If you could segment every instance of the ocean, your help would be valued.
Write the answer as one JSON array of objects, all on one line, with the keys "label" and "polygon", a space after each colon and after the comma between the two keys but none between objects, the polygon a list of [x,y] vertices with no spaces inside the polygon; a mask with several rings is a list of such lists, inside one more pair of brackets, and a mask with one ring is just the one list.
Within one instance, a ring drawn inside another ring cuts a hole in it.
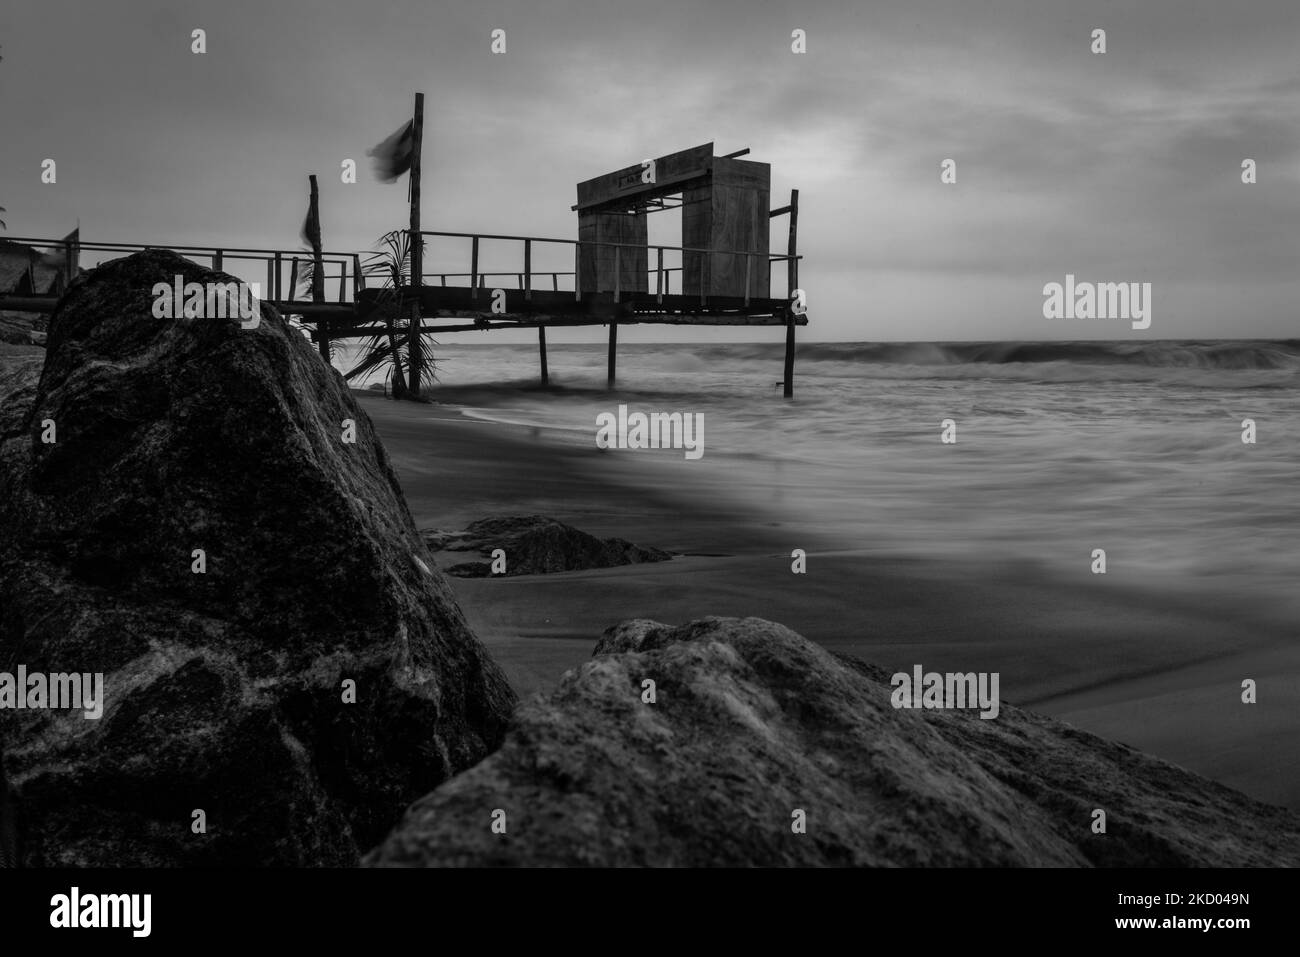
[{"label": "ocean", "polygon": [[[1107,575],[1142,588],[1217,594],[1251,612],[1289,616],[1300,610],[1300,589],[1295,588],[1300,535],[1300,341],[1222,341],[909,343],[805,343],[797,351],[794,401],[781,398],[782,343],[619,345],[618,389],[605,391],[605,345],[550,344],[551,388],[540,389],[535,345],[440,344],[437,399],[472,416],[546,429],[563,441],[595,445],[596,417],[626,404],[629,411],[702,413],[704,424],[704,458],[687,463],[680,451],[623,452],[651,456],[670,482],[674,468],[721,469],[715,481],[753,508],[757,519],[821,546],[911,557],[1023,563],[1063,575],[1091,574],[1095,549],[1105,550]],[[955,444],[941,442],[944,419],[955,423]],[[1254,421],[1255,442],[1242,442],[1247,418]]]}]

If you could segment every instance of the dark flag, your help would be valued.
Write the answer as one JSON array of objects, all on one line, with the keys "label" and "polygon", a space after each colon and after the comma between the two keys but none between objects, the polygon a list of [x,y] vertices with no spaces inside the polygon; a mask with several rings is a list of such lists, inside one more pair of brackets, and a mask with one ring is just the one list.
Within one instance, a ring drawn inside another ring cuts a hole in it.
[{"label": "dark flag", "polygon": [[[80,252],[79,226],[66,236],[61,244],[51,248],[38,260],[38,265],[53,270],[61,276],[65,288],[79,273],[79,264]],[[71,243],[71,258],[68,260],[68,243]]]},{"label": "dark flag", "polygon": [[307,260],[299,276],[300,281],[311,293],[313,301],[324,302],[324,270],[322,258],[316,254],[321,247],[322,241],[316,175],[309,175],[310,190],[308,211],[300,232],[300,239],[312,253],[312,257]]},{"label": "dark flag", "polygon": [[386,183],[394,183],[402,175],[412,168],[414,153],[414,121],[412,120],[367,153],[374,159],[374,170],[377,178]]},{"label": "dark flag", "polygon": [[316,207],[309,203],[309,208],[300,233],[300,238],[305,246],[310,249],[314,249],[316,245],[320,243],[321,229]]},{"label": "dark flag", "polygon": [[68,234],[58,246],[52,247],[42,256],[42,262],[48,265],[58,267],[62,266],[65,260],[67,243],[72,243],[72,253],[74,264],[79,258],[80,253],[79,244],[79,226]]}]

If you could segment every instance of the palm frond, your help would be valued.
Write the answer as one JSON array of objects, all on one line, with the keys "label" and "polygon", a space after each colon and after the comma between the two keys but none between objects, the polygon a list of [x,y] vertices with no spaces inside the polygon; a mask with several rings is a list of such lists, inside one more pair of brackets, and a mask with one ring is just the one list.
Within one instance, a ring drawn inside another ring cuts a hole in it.
[{"label": "palm frond", "polygon": [[[389,368],[394,397],[403,397],[407,394],[406,372],[409,368],[409,304],[404,291],[409,286],[408,271],[410,248],[408,233],[404,230],[393,230],[381,236],[376,242],[377,250],[366,255],[362,263],[362,274],[371,282],[367,284],[375,290],[372,310],[364,317],[369,322],[383,322],[384,328],[365,340],[356,363],[344,376],[349,381]],[[422,386],[433,386],[437,382],[435,349],[438,344],[429,333],[421,333],[419,380]]]}]

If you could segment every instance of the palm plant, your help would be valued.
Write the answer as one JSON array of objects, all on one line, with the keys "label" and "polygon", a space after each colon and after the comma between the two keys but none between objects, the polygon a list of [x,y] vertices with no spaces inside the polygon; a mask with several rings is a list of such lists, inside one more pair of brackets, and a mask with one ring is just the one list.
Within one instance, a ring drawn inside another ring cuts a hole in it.
[{"label": "palm plant", "polygon": [[[383,248],[368,255],[363,265],[363,275],[379,283],[371,309],[359,317],[364,321],[382,320],[383,328],[363,342],[360,355],[355,366],[343,376],[349,381],[379,370],[387,370],[394,398],[409,398],[407,383],[409,364],[407,331],[397,324],[408,318],[412,303],[403,292],[409,285],[407,268],[410,260],[409,235],[405,230],[393,230],[380,237],[378,244]],[[436,382],[435,341],[430,334],[422,333],[418,375],[421,386],[431,386]]]},{"label": "palm plant", "polygon": [[[0,228],[7,229],[7,226],[3,220],[0,220]],[[5,207],[0,207],[0,213],[6,212]]]}]

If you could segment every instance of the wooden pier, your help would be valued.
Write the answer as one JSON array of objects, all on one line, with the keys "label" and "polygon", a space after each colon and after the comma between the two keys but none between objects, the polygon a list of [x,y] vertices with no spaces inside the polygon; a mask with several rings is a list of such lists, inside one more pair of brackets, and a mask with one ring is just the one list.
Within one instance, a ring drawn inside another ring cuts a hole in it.
[{"label": "wooden pier", "polygon": [[[769,209],[770,166],[737,158],[748,150],[715,158],[711,143],[588,180],[577,185],[578,239],[421,230],[417,212],[411,216],[409,282],[397,290],[368,284],[361,253],[320,250],[319,217],[314,176],[309,224],[316,223],[311,251],[79,241],[13,238],[13,242],[61,250],[70,277],[88,253],[103,252],[111,258],[148,248],[167,248],[218,271],[266,277],[260,296],[285,315],[300,317],[326,358],[332,341],[374,337],[390,333],[391,318],[380,315],[395,291],[411,310],[399,333],[418,350],[420,334],[537,327],[541,380],[548,381],[546,329],[594,325],[608,325],[608,383],[615,383],[618,326],[634,324],[785,327],[784,395],[792,397],[795,327],[809,322],[796,300],[799,256],[797,250],[798,191],[779,209]],[[646,215],[663,209],[682,209],[683,244],[674,246],[647,243]],[[0,294],[0,309],[50,312],[63,288],[61,283],[42,294]],[[448,272],[424,262],[430,243],[459,245],[464,269]],[[787,250],[781,255],[769,253],[770,218],[789,216]],[[505,242],[513,247],[510,262],[484,267],[482,245]],[[784,296],[772,296],[772,263],[786,263]],[[539,254],[572,263],[572,269],[535,270]],[[310,293],[298,296],[309,263],[313,263]],[[418,203],[418,189],[413,181],[413,203]]]}]

